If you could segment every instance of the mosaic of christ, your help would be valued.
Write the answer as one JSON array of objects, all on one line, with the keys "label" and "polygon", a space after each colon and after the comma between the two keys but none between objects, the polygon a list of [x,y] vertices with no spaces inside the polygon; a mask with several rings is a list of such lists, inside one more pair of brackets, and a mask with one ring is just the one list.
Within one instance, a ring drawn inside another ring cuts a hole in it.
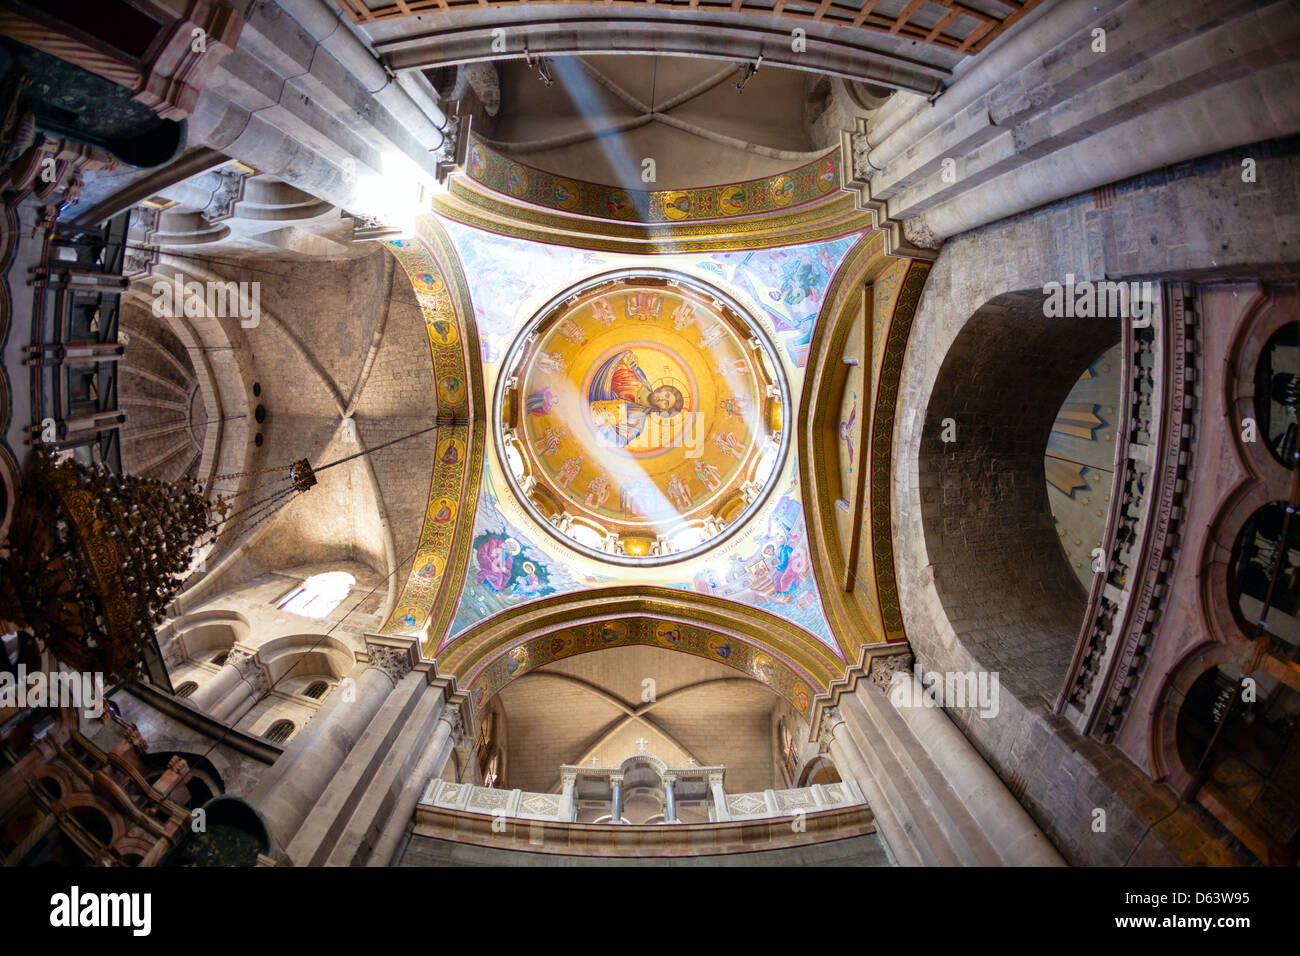
[{"label": "mosaic of christ", "polygon": [[591,422],[603,443],[611,447],[626,448],[640,437],[653,418],[667,419],[684,412],[685,400],[681,390],[672,384],[653,385],[639,364],[634,350],[625,349],[603,361],[595,370],[587,390],[588,409]]}]

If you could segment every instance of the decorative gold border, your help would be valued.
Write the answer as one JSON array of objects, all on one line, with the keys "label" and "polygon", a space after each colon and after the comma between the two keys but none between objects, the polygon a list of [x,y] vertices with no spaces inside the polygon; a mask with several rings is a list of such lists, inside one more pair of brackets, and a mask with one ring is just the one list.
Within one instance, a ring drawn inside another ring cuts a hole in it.
[{"label": "decorative gold border", "polygon": [[[407,634],[427,628],[426,647],[430,653],[448,631],[467,566],[485,449],[484,387],[477,334],[468,287],[447,234],[433,216],[418,217],[416,238],[391,241],[385,244],[408,275],[427,326],[438,403],[435,415],[451,420],[436,430],[435,450],[449,440],[465,450],[454,463],[443,462],[435,453],[426,512],[418,545],[404,586],[380,634]],[[457,514],[450,530],[434,520],[436,504],[443,497],[457,501]],[[446,398],[436,386],[450,375],[466,384],[462,402]],[[432,575],[420,573],[429,566],[435,569]]]},{"label": "decorative gold border", "polygon": [[[862,644],[905,641],[897,599],[889,508],[892,426],[902,359],[916,306],[930,263],[911,262],[889,316],[885,316],[886,343],[880,369],[866,391],[870,399],[869,476],[866,505],[870,518],[873,577],[880,613],[878,619],[843,589],[846,567],[832,510],[835,496],[829,486],[835,463],[824,437],[828,422],[838,411],[841,396],[831,381],[837,369],[829,357],[816,365],[805,378],[800,406],[805,412],[798,438],[799,472],[813,568],[827,618],[847,660],[855,659]],[[873,230],[871,239],[852,248],[828,290],[809,348],[811,355],[839,356],[858,315],[865,284],[883,272],[892,258],[884,255],[884,234]],[[887,427],[881,427],[882,416],[887,416]]]},{"label": "decorative gold border", "polygon": [[[776,175],[710,186],[659,190],[638,190],[566,177],[516,160],[488,145],[480,136],[470,134],[465,171],[469,178],[500,196],[554,211],[604,221],[675,224],[736,219],[785,211],[815,203],[840,191],[842,178],[842,147],[836,146],[807,163]],[[739,190],[743,205],[734,212],[725,212],[721,205]],[[568,204],[555,199],[556,188],[564,188],[570,200]],[[616,199],[626,215],[607,215]],[[684,201],[689,211],[675,216],[672,212]]]},{"label": "decorative gold border", "polygon": [[578,217],[523,204],[486,189],[463,174],[451,179],[449,193],[434,198],[434,211],[448,219],[503,236],[577,248],[642,255],[739,250],[789,246],[835,238],[862,230],[870,226],[870,216],[857,208],[853,195],[834,191],[829,200],[781,213],[719,222],[646,225]]},{"label": "decorative gold border", "polygon": [[900,286],[889,321],[887,338],[878,373],[873,414],[871,418],[871,460],[868,484],[872,551],[878,604],[887,641],[906,640],[899,600],[894,562],[891,512],[892,468],[892,443],[897,400],[902,368],[914,315],[932,264],[924,261],[912,261]]}]

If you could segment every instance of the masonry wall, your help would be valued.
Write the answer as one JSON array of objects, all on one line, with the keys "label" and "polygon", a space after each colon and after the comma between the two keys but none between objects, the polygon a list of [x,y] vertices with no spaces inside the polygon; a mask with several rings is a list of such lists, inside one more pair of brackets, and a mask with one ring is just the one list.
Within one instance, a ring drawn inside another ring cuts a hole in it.
[{"label": "masonry wall", "polygon": [[[1040,654],[1028,639],[1018,645],[998,607],[1051,602],[1047,594],[1034,594],[1036,568],[1017,575],[1010,564],[994,573],[978,566],[979,544],[939,534],[944,520],[934,507],[969,508],[981,482],[1003,494],[1014,490],[993,485],[997,473],[1016,475],[993,455],[985,458],[988,474],[948,483],[953,499],[943,503],[943,484],[927,462],[934,419],[945,417],[945,362],[955,346],[965,350],[962,335],[982,308],[1005,294],[1037,289],[1072,272],[1077,280],[1283,278],[1300,276],[1300,143],[1294,137],[1230,151],[1161,170],[1002,221],[948,240],[940,253],[918,307],[901,378],[894,446],[893,522],[899,589],[908,636],[922,670],[967,671],[1011,665],[998,716],[981,719],[971,707],[949,712],[1072,864],[1226,863],[1238,858],[1218,824],[1151,781],[1118,751],[1086,739],[1049,711],[1055,691],[1047,674],[1020,673],[1015,661]],[[984,388],[1012,392],[1013,381],[997,382],[999,362],[989,361]],[[1055,415],[1052,395],[1043,393],[1033,416]],[[1015,353],[1023,343],[1011,337],[986,346]],[[1242,180],[1242,159],[1255,159],[1256,181]],[[1036,524],[999,529],[1004,535],[1037,534]],[[959,603],[960,591],[983,592],[983,599]],[[1097,809],[1106,811],[1106,831],[1094,830]],[[1075,348],[1068,339],[1058,342],[1064,353]]]}]

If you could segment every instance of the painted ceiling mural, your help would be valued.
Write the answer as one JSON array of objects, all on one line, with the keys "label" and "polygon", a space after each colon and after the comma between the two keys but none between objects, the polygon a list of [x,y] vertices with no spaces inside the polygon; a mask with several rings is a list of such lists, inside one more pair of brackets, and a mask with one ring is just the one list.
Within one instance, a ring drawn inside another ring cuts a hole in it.
[{"label": "painted ceiling mural", "polygon": [[[694,515],[697,501],[705,501],[758,459],[798,408],[773,408],[768,387],[783,379],[792,402],[799,396],[812,330],[831,279],[858,235],[781,249],[654,256],[651,270],[646,257],[561,247],[498,235],[443,219],[444,226],[470,285],[489,405],[505,416],[499,448],[511,427],[564,512],[596,514],[607,526],[623,530],[670,511],[673,520]],[[545,596],[628,583],[678,588],[746,604],[780,615],[835,649],[809,562],[797,469],[792,449],[766,479],[767,489],[721,543],[670,563],[618,564],[575,548],[541,523],[551,516],[519,501],[520,477],[495,449],[486,458],[465,582],[446,643],[487,617]],[[701,457],[645,470],[655,490],[609,472],[614,464],[661,453],[651,443],[649,420],[665,416],[685,427],[705,418]],[[741,329],[720,321],[707,290],[715,289],[753,322],[770,346],[757,353]],[[586,285],[606,273],[643,275],[656,272],[653,282],[605,291]],[[566,304],[551,317],[544,334],[511,347],[542,310]],[[503,370],[506,378],[501,406],[492,406]],[[654,284],[671,273],[681,276],[676,286]],[[610,553],[636,557],[624,547],[610,544]]]}]

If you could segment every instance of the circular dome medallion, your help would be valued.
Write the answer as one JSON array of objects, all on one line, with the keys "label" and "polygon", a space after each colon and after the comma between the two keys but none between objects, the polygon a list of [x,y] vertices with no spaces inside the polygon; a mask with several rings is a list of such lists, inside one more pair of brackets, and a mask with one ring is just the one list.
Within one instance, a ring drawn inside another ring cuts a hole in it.
[{"label": "circular dome medallion", "polygon": [[571,289],[550,302],[520,333],[507,355],[496,391],[496,446],[515,494],[547,531],[581,551],[617,564],[666,564],[721,542],[759,507],[783,461],[788,443],[781,423],[789,392],[770,342],[723,293],[675,273],[641,271],[602,275]]}]

